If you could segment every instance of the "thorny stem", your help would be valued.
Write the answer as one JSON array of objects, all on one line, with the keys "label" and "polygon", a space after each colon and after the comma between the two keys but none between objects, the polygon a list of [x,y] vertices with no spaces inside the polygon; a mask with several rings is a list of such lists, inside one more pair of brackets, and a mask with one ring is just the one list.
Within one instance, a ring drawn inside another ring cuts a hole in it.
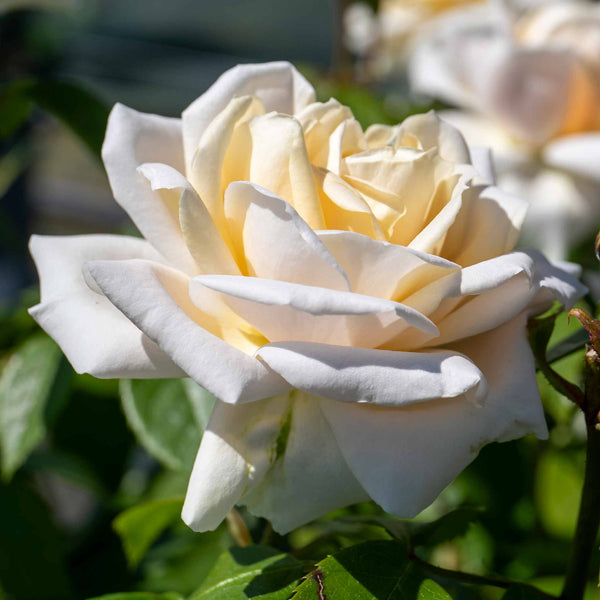
[{"label": "thorny stem", "polygon": [[589,347],[586,358],[585,412],[587,435],[586,464],[582,495],[576,530],[563,591],[561,595],[561,600],[579,600],[583,598],[590,568],[591,560],[596,547],[596,542],[600,525],[600,431],[597,429],[600,405],[600,360],[596,351]]}]

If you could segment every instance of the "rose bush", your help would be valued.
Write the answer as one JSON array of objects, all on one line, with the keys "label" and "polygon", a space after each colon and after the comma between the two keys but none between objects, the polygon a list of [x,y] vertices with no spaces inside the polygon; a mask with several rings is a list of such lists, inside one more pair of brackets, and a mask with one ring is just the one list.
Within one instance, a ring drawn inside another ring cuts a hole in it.
[{"label": "rose bush", "polygon": [[445,100],[463,109],[443,112],[443,118],[457,126],[471,144],[493,147],[499,184],[506,189],[530,199],[532,203],[524,230],[527,241],[541,247],[553,258],[565,258],[569,247],[595,230],[600,216],[600,131],[600,7],[592,2],[548,2],[536,9],[513,14],[490,2],[486,5],[458,11],[439,19],[418,44],[411,60],[410,75],[413,89]]},{"label": "rose bush", "polygon": [[[235,67],[224,75],[176,119],[144,114],[117,104],[110,115],[102,154],[116,201],[127,211],[145,239],[105,235],[32,238],[31,248],[41,279],[41,301],[30,313],[60,345],[76,370],[100,377],[190,377],[219,398],[196,459],[182,515],[194,530],[214,529],[237,502],[269,520],[282,533],[336,508],[371,498],[389,512],[406,517],[419,513],[476,455],[485,443],[547,432],[525,329],[527,316],[545,310],[556,298],[568,307],[584,291],[576,279],[535,252],[513,252],[527,203],[486,184],[471,161],[470,152],[459,132],[432,114],[414,116],[396,127],[374,126],[364,132],[349,109],[332,100],[317,103],[311,85],[287,62]],[[475,154],[482,172],[489,170],[485,154]]]}]

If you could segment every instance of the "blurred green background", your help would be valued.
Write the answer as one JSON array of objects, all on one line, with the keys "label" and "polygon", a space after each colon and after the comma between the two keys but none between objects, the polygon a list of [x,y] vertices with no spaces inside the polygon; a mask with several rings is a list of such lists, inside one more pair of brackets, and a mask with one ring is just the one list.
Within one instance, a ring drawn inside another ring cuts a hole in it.
[{"label": "blurred green background", "polygon": [[[200,587],[222,552],[234,543],[226,525],[211,533],[193,534],[178,519],[190,467],[214,399],[191,382],[116,382],[75,375],[55,344],[41,333],[25,309],[36,302],[35,274],[25,247],[30,233],[61,234],[134,231],[122,210],[114,203],[98,155],[108,108],[118,100],[139,110],[176,116],[226,69],[238,63],[282,59],[295,61],[325,99],[332,95],[351,106],[363,124],[398,121],[409,114],[430,108],[409,99],[401,89],[381,100],[377,90],[353,85],[349,58],[340,47],[340,5],[320,0],[191,1],[123,0],[21,2],[0,0],[0,465],[0,600],[80,600],[119,591],[175,592],[185,596]],[[419,555],[440,566],[477,573],[493,573],[531,582],[549,591],[558,591],[567,560],[582,483],[585,427],[574,407],[539,378],[551,434],[547,443],[531,439],[486,447],[476,461],[418,518],[425,523],[459,508],[451,527],[442,528],[423,542]],[[284,537],[274,534],[267,523],[242,512],[254,540],[313,562],[363,539],[390,539],[390,532],[376,523],[381,511],[369,503],[339,512]],[[498,589],[460,587],[446,581],[446,589],[456,598],[498,597]],[[582,350],[555,364],[573,382],[581,378]],[[575,333],[579,326],[560,316],[554,342]],[[590,242],[573,251],[573,258],[595,269]]]}]

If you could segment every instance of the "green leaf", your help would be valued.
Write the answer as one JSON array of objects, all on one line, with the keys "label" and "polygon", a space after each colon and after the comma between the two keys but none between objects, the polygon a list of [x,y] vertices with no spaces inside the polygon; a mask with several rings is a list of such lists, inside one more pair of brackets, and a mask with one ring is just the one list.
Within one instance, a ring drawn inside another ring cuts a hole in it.
[{"label": "green leaf", "polygon": [[181,522],[173,528],[172,535],[162,543],[153,547],[145,558],[141,568],[142,576],[140,587],[146,590],[160,592],[166,590],[174,590],[186,596],[199,587],[213,568],[220,556],[233,544],[226,525],[224,523],[214,531],[210,531],[199,534],[194,533]]},{"label": "green leaf", "polygon": [[168,527],[179,520],[183,503],[183,499],[175,498],[146,502],[133,507],[121,513],[113,522],[113,526],[121,538],[128,561],[132,567],[136,567],[144,557],[151,546]]},{"label": "green leaf", "polygon": [[0,89],[0,113],[9,117],[0,126],[0,137],[6,137],[12,134],[28,117],[33,103],[56,117],[74,132],[99,159],[109,113],[109,108],[93,94],[73,82],[53,80],[22,79]]},{"label": "green leaf", "polygon": [[44,415],[61,362],[62,355],[57,345],[47,335],[37,334],[30,338],[11,356],[0,377],[0,447],[2,455],[2,473],[5,479],[10,479],[45,435]]},{"label": "green leaf", "polygon": [[140,444],[153,456],[169,468],[190,472],[202,435],[215,402],[214,397],[190,380],[122,380],[120,386],[122,405],[128,421]]},{"label": "green leaf", "polygon": [[235,547],[222,555],[199,589],[188,600],[246,600],[250,598],[259,598],[263,600],[288,600],[292,592],[306,570],[304,564],[293,557],[280,553],[274,549],[262,546],[252,546],[244,548]]},{"label": "green leaf", "polygon": [[437,545],[465,535],[472,523],[478,519],[482,513],[481,509],[468,507],[462,507],[447,514],[434,521],[426,523],[414,523],[411,538],[414,545]]},{"label": "green leaf", "polygon": [[2,119],[0,119],[0,138],[5,138],[11,136],[28,119],[32,106],[32,102],[28,95],[29,82],[25,81],[20,81],[8,86],[3,87],[0,91],[0,114],[2,114]]},{"label": "green leaf", "polygon": [[370,515],[346,515],[337,520],[348,523],[360,523],[383,528],[390,536],[396,539],[405,541],[408,545],[411,535],[411,522],[395,518],[390,516]]},{"label": "green leaf", "polygon": [[166,593],[160,594],[145,592],[133,592],[131,593],[120,593],[105,595],[91,599],[89,600],[184,600],[180,594],[176,593]]},{"label": "green leaf", "polygon": [[549,450],[542,455],[538,464],[535,476],[535,497],[538,515],[546,531],[559,538],[571,539],[575,530],[583,480],[582,468],[566,453]]},{"label": "green leaf", "polygon": [[510,587],[502,597],[502,600],[542,600],[548,596],[546,594],[528,585],[516,584]]},{"label": "green leaf", "polygon": [[349,599],[356,600],[451,600],[449,594],[436,583],[423,574],[417,564],[410,561],[404,544],[394,541],[371,541],[347,548],[321,561],[296,590],[292,600],[345,600]]},{"label": "green leaf", "polygon": [[74,598],[68,576],[66,550],[62,533],[57,530],[47,506],[32,489],[28,482],[22,482],[22,478],[16,478],[8,485],[0,485],[0,585],[8,599],[29,600],[68,600]]}]

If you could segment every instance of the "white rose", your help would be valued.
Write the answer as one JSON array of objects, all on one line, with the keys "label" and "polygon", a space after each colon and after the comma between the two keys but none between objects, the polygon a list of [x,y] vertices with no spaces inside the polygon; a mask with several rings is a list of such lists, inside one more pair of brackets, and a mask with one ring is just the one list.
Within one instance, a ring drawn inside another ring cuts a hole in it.
[{"label": "white rose", "polygon": [[117,105],[110,116],[102,155],[116,199],[136,223],[146,240],[118,236],[34,237],[30,246],[40,274],[42,300],[30,313],[58,341],[77,371],[104,377],[190,377],[220,399],[204,435],[191,478],[182,517],[195,530],[214,529],[237,502],[269,520],[282,533],[339,507],[371,498],[389,512],[412,517],[431,502],[487,442],[511,439],[532,432],[545,437],[546,427],[537,390],[534,361],[524,333],[527,315],[544,309],[556,298],[568,306],[584,291],[576,280],[535,253],[511,253],[524,213],[524,203],[482,183],[470,161],[469,151],[459,133],[432,114],[413,117],[396,127],[375,126],[364,133],[349,109],[334,101],[315,103],[313,88],[287,62],[237,67],[226,73],[177,119],[148,115]]},{"label": "white rose", "polygon": [[495,154],[499,182],[502,187],[531,199],[532,205],[524,228],[525,240],[541,247],[553,258],[564,258],[572,244],[583,239],[597,228],[600,211],[598,197],[600,184],[600,7],[591,3],[549,3],[514,20],[510,13],[490,5],[457,12],[440,19],[416,48],[411,60],[410,79],[414,90],[449,101],[464,110],[444,112],[443,117],[458,127],[471,145],[491,146]]},{"label": "white rose", "polygon": [[345,43],[349,50],[363,59],[363,67],[370,75],[379,76],[388,75],[404,65],[407,51],[414,40],[432,19],[447,11],[467,5],[483,2],[482,0],[409,0],[380,0],[377,13],[368,5],[361,2],[352,3],[345,11],[344,20]]}]

